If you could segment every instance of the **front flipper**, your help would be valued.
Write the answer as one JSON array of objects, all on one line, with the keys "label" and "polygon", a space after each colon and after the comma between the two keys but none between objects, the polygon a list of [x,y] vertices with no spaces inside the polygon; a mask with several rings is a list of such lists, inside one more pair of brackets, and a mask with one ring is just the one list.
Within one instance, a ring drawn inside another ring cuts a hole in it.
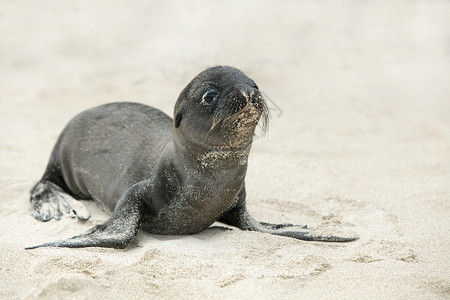
[{"label": "front flipper", "polygon": [[306,229],[307,227],[307,225],[298,225],[287,223],[276,224],[272,223],[262,222],[258,222],[262,225],[267,228],[272,229],[279,229],[291,227],[297,227],[302,229]]},{"label": "front flipper", "polygon": [[329,236],[311,235],[309,231],[301,231],[285,230],[284,228],[298,227],[302,229],[306,228],[306,225],[278,224],[273,224],[256,221],[247,211],[245,205],[239,205],[224,215],[219,221],[229,225],[234,226],[242,230],[265,232],[270,234],[289,237],[301,240],[310,241],[337,242],[347,242],[359,239],[356,237],[347,237]]},{"label": "front flipper", "polygon": [[[302,229],[306,229],[307,225],[279,224],[274,224],[257,221],[248,213],[245,202],[245,188],[243,188],[238,196],[238,204],[219,219],[218,221],[238,228],[242,230],[255,231],[269,233],[275,235],[284,236],[307,241],[339,242],[347,242],[356,240],[359,237],[346,237],[313,235],[308,231],[301,230]],[[292,230],[293,227],[298,227],[300,230],[296,231]]]},{"label": "front flipper", "polygon": [[103,224],[95,226],[85,233],[65,240],[61,240],[25,248],[27,250],[43,247],[66,247],[73,248],[92,247],[125,248],[134,238],[139,228],[145,205],[136,192],[128,192],[118,203],[114,212],[109,220]]}]

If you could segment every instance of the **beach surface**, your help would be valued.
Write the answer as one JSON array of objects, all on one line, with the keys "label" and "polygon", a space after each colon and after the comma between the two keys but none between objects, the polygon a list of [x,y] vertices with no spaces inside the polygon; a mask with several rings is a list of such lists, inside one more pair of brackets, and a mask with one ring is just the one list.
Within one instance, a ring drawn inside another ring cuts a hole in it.
[{"label": "beach surface", "polygon": [[[450,299],[450,1],[248,1],[0,1],[0,299],[7,299],[331,299]],[[80,111],[105,103],[119,101],[141,102],[158,108],[170,115],[179,93],[194,76],[206,68],[215,65],[233,65],[253,79],[268,97],[272,115],[268,133],[254,141],[246,180],[248,209],[260,221],[305,224],[315,232],[360,236],[359,240],[349,243],[306,242],[262,233],[226,230],[218,223],[198,234],[187,236],[158,236],[139,231],[135,240],[124,250],[93,248],[79,249],[47,248],[25,251],[25,247],[74,236],[108,220],[109,215],[92,201],[82,201],[91,213],[91,218],[84,222],[65,216],[59,221],[39,222],[30,215],[29,191],[42,175],[56,139],[67,122]]]}]

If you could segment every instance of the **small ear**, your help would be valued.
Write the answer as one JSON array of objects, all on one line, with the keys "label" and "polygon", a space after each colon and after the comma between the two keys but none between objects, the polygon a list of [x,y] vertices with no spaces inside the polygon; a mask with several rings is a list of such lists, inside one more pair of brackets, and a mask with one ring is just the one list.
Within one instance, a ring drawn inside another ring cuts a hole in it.
[{"label": "small ear", "polygon": [[177,128],[181,125],[180,124],[182,118],[182,114],[180,113],[178,113],[175,118],[174,125],[175,128]]}]

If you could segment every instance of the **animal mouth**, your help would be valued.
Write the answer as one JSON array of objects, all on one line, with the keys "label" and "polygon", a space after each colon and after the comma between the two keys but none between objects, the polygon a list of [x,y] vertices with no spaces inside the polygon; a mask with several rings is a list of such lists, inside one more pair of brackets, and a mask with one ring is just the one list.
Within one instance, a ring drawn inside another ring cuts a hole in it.
[{"label": "animal mouth", "polygon": [[263,133],[265,133],[267,129],[268,115],[267,111],[262,108],[265,107],[260,104],[259,107],[253,103],[249,102],[239,111],[224,119],[222,127],[223,126],[231,131],[240,134],[238,135],[253,132],[257,125],[260,123],[262,126]]},{"label": "animal mouth", "polygon": [[231,98],[220,107],[216,111],[210,131],[219,126],[230,130],[247,128],[247,130],[254,129],[259,121],[262,126],[263,132],[266,132],[269,116],[269,111],[265,100],[261,94],[250,93],[244,99],[238,95],[235,97]]},{"label": "animal mouth", "polygon": [[256,108],[252,103],[247,103],[246,106],[239,111],[233,114],[224,120],[224,122],[232,122],[239,118],[244,119],[255,120],[255,119],[259,120],[259,118],[261,115],[261,111]]}]

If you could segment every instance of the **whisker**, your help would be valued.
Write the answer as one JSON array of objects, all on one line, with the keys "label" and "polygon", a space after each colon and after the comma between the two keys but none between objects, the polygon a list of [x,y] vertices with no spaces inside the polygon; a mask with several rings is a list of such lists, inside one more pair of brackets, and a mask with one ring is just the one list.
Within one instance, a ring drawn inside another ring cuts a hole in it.
[{"label": "whisker", "polygon": [[272,108],[268,107],[269,110],[276,111],[277,113],[277,117],[279,117],[283,114],[283,110],[276,104],[276,102],[271,99],[264,91],[260,91],[261,93],[267,101],[271,103],[274,107],[275,108]]}]

